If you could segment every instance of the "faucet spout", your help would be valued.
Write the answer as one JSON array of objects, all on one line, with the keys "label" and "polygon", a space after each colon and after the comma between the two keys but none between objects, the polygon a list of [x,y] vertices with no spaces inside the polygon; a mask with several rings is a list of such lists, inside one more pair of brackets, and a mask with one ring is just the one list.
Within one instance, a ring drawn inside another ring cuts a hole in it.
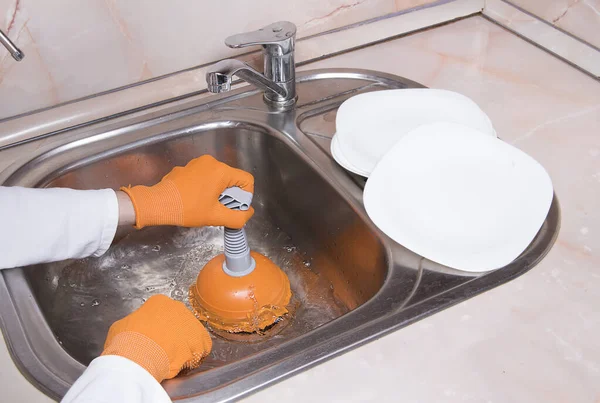
[{"label": "faucet spout", "polygon": [[234,75],[255,86],[265,91],[271,92],[283,98],[287,98],[288,94],[287,90],[269,79],[245,63],[234,59],[227,59],[219,62],[212,66],[206,74],[206,78],[209,91],[213,93],[220,93],[229,91],[231,88],[231,82]]},{"label": "faucet spout", "polygon": [[226,45],[232,48],[241,48],[249,46],[261,45],[263,49],[264,65],[264,75],[258,72],[243,62],[233,59],[224,60],[211,67],[206,75],[208,90],[214,93],[229,91],[233,75],[236,75],[246,81],[264,90],[263,96],[265,103],[273,107],[284,110],[292,108],[297,99],[295,86],[296,82],[295,77],[294,49],[295,43],[296,27],[292,22],[281,21],[269,25],[256,31],[239,34],[230,37],[225,40]]}]

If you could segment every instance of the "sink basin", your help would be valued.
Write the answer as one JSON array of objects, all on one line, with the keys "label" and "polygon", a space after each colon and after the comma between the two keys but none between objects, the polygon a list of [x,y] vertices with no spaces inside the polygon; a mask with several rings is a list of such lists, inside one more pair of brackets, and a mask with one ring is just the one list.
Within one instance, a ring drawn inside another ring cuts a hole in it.
[{"label": "sink basin", "polygon": [[[0,183],[32,187],[113,188],[128,184],[154,184],[175,165],[183,165],[198,155],[209,154],[233,166],[252,172],[256,180],[254,204],[257,213],[247,226],[250,248],[268,256],[288,274],[294,294],[291,319],[274,327],[265,336],[233,339],[215,333],[213,352],[198,369],[163,383],[173,400],[233,400],[505,282],[533,268],[551,248],[559,228],[559,208],[555,199],[542,229],[527,250],[506,268],[485,274],[463,273],[435,264],[403,248],[378,231],[369,220],[362,204],[363,179],[346,172],[333,161],[328,152],[338,106],[348,97],[362,92],[393,88],[421,87],[410,80],[377,72],[337,69],[302,72],[298,76],[299,103],[293,111],[281,112],[268,109],[258,92],[247,87],[219,96],[182,99],[55,135],[53,146],[41,146],[35,156],[28,156],[0,175]],[[110,250],[103,257],[59,262],[3,271],[0,277],[0,299],[10,302],[0,306],[4,334],[15,362],[31,382],[51,397],[61,398],[93,358],[100,353],[109,324],[138,308],[150,295],[162,293],[187,303],[188,288],[206,262],[223,250],[222,228],[193,228],[157,227],[120,232]]]},{"label": "sink basin", "polygon": [[[42,185],[54,187],[87,188],[118,188],[119,184],[139,183],[155,184],[175,165],[184,165],[195,156],[208,153],[225,162],[253,173],[256,183],[254,205],[256,214],[247,227],[251,247],[275,261],[290,276],[297,305],[291,325],[263,343],[238,343],[216,338],[214,353],[199,370],[205,371],[248,356],[289,338],[305,333],[350,311],[373,297],[381,287],[387,274],[387,254],[382,243],[347,201],[282,140],[260,127],[240,122],[215,122],[206,128],[201,125],[193,133],[116,154],[61,175]],[[162,293],[187,303],[188,288],[195,280],[201,268],[213,257],[223,251],[223,229],[214,227],[199,228],[155,227],[127,233],[102,257],[28,267],[24,273],[51,329],[66,351],[78,361],[87,364],[101,353],[108,326],[137,308],[152,294]],[[352,246],[357,242],[362,243],[360,252]]]}]

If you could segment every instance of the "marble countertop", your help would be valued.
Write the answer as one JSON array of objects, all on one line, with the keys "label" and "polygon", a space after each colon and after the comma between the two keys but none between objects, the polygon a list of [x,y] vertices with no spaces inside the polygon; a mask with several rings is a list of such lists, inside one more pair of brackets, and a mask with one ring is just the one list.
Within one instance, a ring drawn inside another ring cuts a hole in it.
[{"label": "marble countertop", "polygon": [[[598,256],[600,245],[600,212],[597,206],[600,195],[600,82],[483,18],[471,17],[460,21],[309,64],[303,68],[348,67],[379,70],[406,77],[432,87],[458,91],[474,99],[491,118],[500,137],[535,157],[550,172],[562,209],[562,228],[556,244],[547,257],[534,269],[513,281],[304,372],[247,398],[246,402],[315,401],[406,401],[415,402],[598,401],[600,397],[600,312],[600,266]],[[4,343],[0,343],[0,377],[2,384],[10,385],[8,400],[37,403],[50,401],[23,378],[11,362]]]}]

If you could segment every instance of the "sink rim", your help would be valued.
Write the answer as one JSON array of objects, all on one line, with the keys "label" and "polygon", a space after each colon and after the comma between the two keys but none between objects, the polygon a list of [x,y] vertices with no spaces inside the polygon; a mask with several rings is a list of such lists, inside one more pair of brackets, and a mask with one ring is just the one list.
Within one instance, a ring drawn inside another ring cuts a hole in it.
[{"label": "sink rim", "polygon": [[[557,235],[560,222],[560,210],[555,196],[546,223],[534,241],[533,248],[528,248],[521,257],[503,269],[486,273],[465,273],[440,268],[391,241],[372,224],[362,206],[362,192],[344,171],[299,128],[304,119],[328,109],[335,109],[341,102],[338,93],[336,98],[322,99],[315,103],[299,104],[293,130],[300,135],[277,130],[270,126],[260,125],[265,131],[273,130],[284,134],[283,141],[317,170],[332,186],[343,191],[345,197],[381,242],[388,256],[388,277],[381,288],[371,299],[342,317],[282,344],[292,346],[311,339],[306,336],[334,330],[362,314],[383,298],[388,298],[394,291],[388,283],[389,277],[394,275],[394,266],[410,263],[416,277],[413,292],[406,300],[355,327],[350,328],[310,344],[310,349],[300,349],[311,354],[293,354],[240,379],[229,381],[201,395],[182,399],[182,401],[195,401],[199,399],[222,400],[236,399],[379,337],[517,277],[535,266],[551,248]],[[0,307],[0,318],[7,345],[16,364],[29,381],[49,396],[60,398],[85,367],[66,353],[56,340],[39,340],[41,336],[24,329],[37,321],[53,335],[38,306],[23,272],[19,269],[3,271],[0,277],[0,297],[8,302]],[[394,75],[363,70],[337,69],[325,69],[299,72],[298,84],[316,79],[341,78],[370,80],[376,84],[394,85],[398,88],[421,85]],[[455,275],[459,273],[467,279],[462,285],[420,301],[411,301],[424,270],[445,270]],[[242,88],[231,93],[194,102],[195,106],[175,112],[167,112],[175,115],[171,121],[196,113],[209,103],[214,107],[209,110],[219,112],[218,106],[246,99],[257,98],[262,106],[259,91]],[[67,139],[62,144],[44,148],[34,157],[21,163],[3,180],[0,172],[0,182],[14,183],[19,177],[19,171],[38,158],[44,159],[49,151],[71,146],[78,141],[88,145],[95,135],[106,133],[102,125],[81,130],[86,135],[74,141]],[[240,117],[228,121],[243,121],[248,124],[256,124],[251,115],[240,110],[221,113]],[[41,347],[55,352],[65,358],[59,365],[38,352]],[[181,387],[185,379],[175,379],[164,384],[166,390],[172,392]],[[124,119],[129,125],[149,121],[135,117]],[[15,290],[24,288],[29,292],[17,295]],[[240,363],[251,362],[254,357],[249,357]],[[115,128],[115,139],[121,133]],[[272,354],[281,351],[279,346]]]}]

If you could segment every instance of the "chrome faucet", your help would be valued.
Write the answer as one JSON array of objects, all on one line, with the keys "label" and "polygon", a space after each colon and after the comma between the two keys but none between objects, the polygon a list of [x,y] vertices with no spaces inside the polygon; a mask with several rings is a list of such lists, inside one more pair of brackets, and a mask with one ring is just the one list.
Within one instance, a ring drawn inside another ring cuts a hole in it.
[{"label": "chrome faucet", "polygon": [[16,61],[20,61],[24,58],[24,54],[20,49],[16,47],[12,41],[0,30],[0,42],[9,52]]},{"label": "chrome faucet", "polygon": [[296,27],[292,22],[282,21],[267,26],[256,31],[234,35],[227,38],[224,43],[231,48],[240,48],[255,45],[262,45],[264,60],[264,75],[260,73],[245,63],[234,59],[223,60],[210,67],[206,75],[207,84],[209,92],[218,93],[229,91],[231,87],[231,82],[234,75],[264,90],[264,98],[266,103],[277,106],[289,106],[296,102],[294,52]]}]

